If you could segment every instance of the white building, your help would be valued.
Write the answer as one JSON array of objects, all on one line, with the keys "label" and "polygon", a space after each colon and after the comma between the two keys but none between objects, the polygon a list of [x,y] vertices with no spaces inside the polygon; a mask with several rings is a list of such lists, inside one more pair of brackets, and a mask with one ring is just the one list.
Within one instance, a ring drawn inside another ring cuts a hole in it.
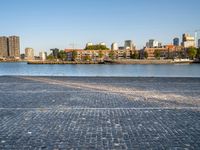
[{"label": "white building", "polygon": [[193,37],[188,34],[183,34],[182,42],[182,46],[186,48],[193,47],[195,47],[196,43],[195,45],[195,37]]},{"label": "white building", "polygon": [[117,43],[112,43],[111,48],[111,50],[118,50],[119,48]]},{"label": "white building", "polygon": [[39,53],[40,60],[45,61],[47,58],[47,53],[43,51]]},{"label": "white building", "polygon": [[34,60],[34,49],[32,48],[26,48],[25,51],[25,59],[30,60]]}]

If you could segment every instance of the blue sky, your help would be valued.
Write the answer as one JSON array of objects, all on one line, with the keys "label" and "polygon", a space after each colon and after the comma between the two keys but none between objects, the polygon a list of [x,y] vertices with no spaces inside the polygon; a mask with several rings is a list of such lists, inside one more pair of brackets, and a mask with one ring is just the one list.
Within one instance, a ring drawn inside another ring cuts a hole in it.
[{"label": "blue sky", "polygon": [[56,47],[62,49],[69,48],[71,43],[75,43],[77,48],[83,48],[86,42],[94,42],[92,43],[106,42],[109,46],[113,42],[117,42],[121,45],[123,45],[123,40],[132,39],[139,49],[151,38],[153,38],[166,44],[172,42],[173,37],[177,36],[180,37],[182,33],[187,32],[193,34],[194,30],[200,29],[200,14],[199,12],[200,0],[1,0],[0,7],[0,35],[19,35],[21,38],[21,52],[23,52],[25,47],[32,47],[38,52],[42,50],[48,50]]}]

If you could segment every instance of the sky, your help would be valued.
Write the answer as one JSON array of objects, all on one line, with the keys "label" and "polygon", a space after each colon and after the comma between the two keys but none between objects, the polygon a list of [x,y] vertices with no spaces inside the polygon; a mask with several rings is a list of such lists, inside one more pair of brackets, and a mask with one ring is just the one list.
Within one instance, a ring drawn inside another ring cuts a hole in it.
[{"label": "sky", "polygon": [[58,49],[72,48],[72,44],[74,44],[76,48],[84,48],[87,42],[97,43],[104,42],[110,47],[112,42],[117,42],[118,44],[123,46],[125,40],[133,40],[138,49],[142,48],[149,39],[155,39],[165,44],[172,43],[173,38],[177,37],[181,38],[181,35],[186,32],[193,34],[196,29],[200,29],[200,11],[199,13],[200,0],[0,0],[0,36],[5,36],[16,35],[20,36],[21,42],[21,54],[27,46],[35,49],[36,53],[43,50],[48,51],[52,48],[60,48]]}]

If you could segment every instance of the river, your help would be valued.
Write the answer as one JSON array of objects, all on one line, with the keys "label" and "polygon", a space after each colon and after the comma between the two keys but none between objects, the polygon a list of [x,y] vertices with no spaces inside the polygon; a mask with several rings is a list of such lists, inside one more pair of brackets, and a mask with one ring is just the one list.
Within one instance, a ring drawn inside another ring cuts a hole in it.
[{"label": "river", "polygon": [[155,65],[151,64],[145,65],[113,65],[109,64],[83,65],[30,65],[25,62],[16,62],[14,63],[0,63],[0,76],[11,76],[15,75],[20,76],[18,75],[27,76],[102,76],[131,77],[200,77],[200,64],[177,64]]}]

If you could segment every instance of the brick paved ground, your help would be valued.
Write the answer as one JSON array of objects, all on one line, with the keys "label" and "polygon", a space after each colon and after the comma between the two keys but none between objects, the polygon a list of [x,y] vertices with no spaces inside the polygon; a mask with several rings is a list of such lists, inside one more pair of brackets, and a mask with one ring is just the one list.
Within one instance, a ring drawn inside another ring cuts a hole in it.
[{"label": "brick paved ground", "polygon": [[200,78],[120,78],[68,77],[0,77],[0,149],[7,150],[17,149],[21,150],[26,149],[86,149],[95,149],[99,150],[104,149],[131,149],[199,149],[200,145]]}]

